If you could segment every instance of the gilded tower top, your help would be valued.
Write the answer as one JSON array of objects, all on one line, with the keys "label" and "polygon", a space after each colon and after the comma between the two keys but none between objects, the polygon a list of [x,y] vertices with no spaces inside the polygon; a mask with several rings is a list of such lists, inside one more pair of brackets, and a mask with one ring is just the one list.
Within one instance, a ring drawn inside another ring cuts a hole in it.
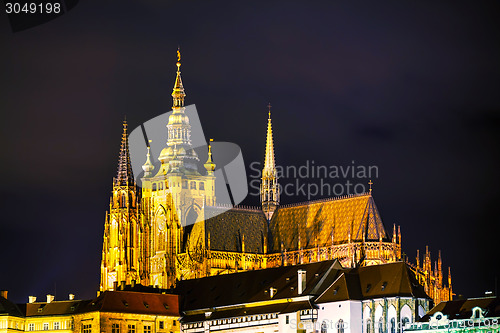
[{"label": "gilded tower top", "polygon": [[182,81],[181,76],[180,68],[181,64],[180,60],[181,58],[180,50],[178,48],[177,52],[177,56],[178,60],[176,64],[177,68],[177,73],[175,82],[172,94],[173,100],[173,105],[174,111],[175,113],[177,107],[178,108],[184,107],[184,103],[185,93]]}]

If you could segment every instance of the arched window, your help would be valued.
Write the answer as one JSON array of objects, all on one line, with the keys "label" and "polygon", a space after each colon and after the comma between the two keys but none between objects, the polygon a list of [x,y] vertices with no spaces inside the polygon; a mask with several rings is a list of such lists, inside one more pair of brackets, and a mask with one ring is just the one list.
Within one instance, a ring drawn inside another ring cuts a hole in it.
[{"label": "arched window", "polygon": [[156,191],[157,189],[157,184],[155,183],[153,183],[152,187],[152,191]]},{"label": "arched window", "polygon": [[328,323],[326,320],[324,320],[321,325],[321,333],[327,333]]},{"label": "arched window", "polygon": [[378,333],[384,333],[383,324],[383,317],[380,317],[378,321]]},{"label": "arched window", "polygon": [[182,184],[182,188],[185,189],[189,188],[188,187],[188,183],[187,180],[183,180]]},{"label": "arched window", "polygon": [[199,184],[199,190],[204,190],[204,184],[205,183],[201,182]]},{"label": "arched window", "polygon": [[124,192],[122,192],[121,197],[121,207],[126,207],[126,196]]},{"label": "arched window", "polygon": [[371,319],[367,319],[366,322],[366,333],[371,333],[372,331],[372,326],[371,328],[372,324]]},{"label": "arched window", "polygon": [[196,189],[196,182],[192,181],[191,180],[190,189]]},{"label": "arched window", "polygon": [[396,333],[396,322],[394,317],[390,319],[390,333]]},{"label": "arched window", "polygon": [[342,319],[340,319],[337,324],[337,333],[344,333],[344,324]]},{"label": "arched window", "polygon": [[410,319],[408,317],[404,317],[402,320],[402,324],[403,328],[410,322]]}]

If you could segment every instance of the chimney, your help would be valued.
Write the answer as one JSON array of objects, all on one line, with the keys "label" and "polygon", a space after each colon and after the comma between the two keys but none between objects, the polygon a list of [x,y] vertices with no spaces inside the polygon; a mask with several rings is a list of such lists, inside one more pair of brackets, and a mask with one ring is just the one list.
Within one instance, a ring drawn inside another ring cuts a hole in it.
[{"label": "chimney", "polygon": [[137,280],[133,279],[131,281],[131,286],[133,289],[136,285],[136,281]]},{"label": "chimney", "polygon": [[35,296],[29,296],[29,303],[33,303],[36,302],[36,298],[38,297]]},{"label": "chimney", "polygon": [[8,291],[6,290],[1,290],[0,292],[0,296],[6,299],[8,298]]},{"label": "chimney", "polygon": [[48,294],[47,297],[47,303],[51,303],[53,300],[54,302],[55,296]]},{"label": "chimney", "polygon": [[123,290],[124,290],[126,285],[126,281],[121,281],[120,289]]},{"label": "chimney", "polygon": [[75,296],[74,294],[69,294],[69,300],[74,300]]},{"label": "chimney", "polygon": [[301,269],[300,269],[296,272],[298,272],[298,294],[301,295],[305,289],[306,285],[306,271]]},{"label": "chimney", "polygon": [[113,290],[116,291],[118,290],[118,281],[114,281],[113,284]]}]

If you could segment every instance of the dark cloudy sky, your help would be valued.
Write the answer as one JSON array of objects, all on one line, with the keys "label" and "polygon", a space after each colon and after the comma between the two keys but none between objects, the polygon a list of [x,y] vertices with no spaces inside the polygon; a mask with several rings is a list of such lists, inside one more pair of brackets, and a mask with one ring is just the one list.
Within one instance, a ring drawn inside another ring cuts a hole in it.
[{"label": "dark cloudy sky", "polygon": [[[316,165],[377,165],[380,174],[374,180],[374,197],[387,229],[392,230],[393,222],[402,226],[403,250],[412,258],[428,244],[434,260],[441,249],[445,268],[451,265],[455,292],[474,297],[494,288],[495,275],[500,277],[499,216],[500,60],[499,8],[492,2],[426,1],[308,2],[296,1],[250,2],[130,0],[112,1],[83,1],[57,20],[13,34],[5,14],[0,15],[1,60],[0,93],[1,199],[0,238],[1,245],[0,288],[9,290],[11,299],[24,303],[29,295],[43,296],[56,290],[58,300],[71,292],[82,298],[94,297],[99,285],[103,225],[118,155],[122,121],[125,114],[132,128],[170,109],[177,46],[181,45],[183,78],[189,104],[195,103],[207,136],[241,145],[246,164],[263,159],[268,101],[272,103],[277,164],[299,166],[313,159]],[[281,198],[284,204],[307,199],[300,195]],[[258,205],[257,197],[248,197],[246,204]],[[345,180],[326,179],[331,183]]]}]

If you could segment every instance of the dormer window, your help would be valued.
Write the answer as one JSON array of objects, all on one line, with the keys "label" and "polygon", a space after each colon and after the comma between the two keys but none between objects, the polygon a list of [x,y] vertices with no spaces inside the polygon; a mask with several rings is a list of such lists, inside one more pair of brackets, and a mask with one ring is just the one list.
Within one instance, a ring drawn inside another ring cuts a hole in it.
[{"label": "dormer window", "polygon": [[388,281],[384,281],[382,285],[381,289],[383,292],[386,288],[388,283],[386,282]]},{"label": "dormer window", "polygon": [[372,286],[371,284],[367,284],[366,291],[367,294],[370,290]]}]

